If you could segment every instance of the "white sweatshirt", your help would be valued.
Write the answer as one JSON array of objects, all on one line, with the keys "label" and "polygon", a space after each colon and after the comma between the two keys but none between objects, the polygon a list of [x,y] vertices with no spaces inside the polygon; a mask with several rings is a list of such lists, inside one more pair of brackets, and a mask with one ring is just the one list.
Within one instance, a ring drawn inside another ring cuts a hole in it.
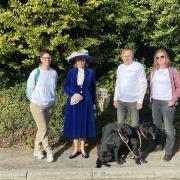
[{"label": "white sweatshirt", "polygon": [[132,63],[128,65],[124,64],[119,65],[119,66],[117,70],[117,76],[115,88],[114,97],[114,101],[121,100],[119,101],[128,102],[136,102],[142,104],[147,87],[147,82],[145,72],[143,65],[137,62],[133,61]]},{"label": "white sweatshirt", "polygon": [[27,94],[29,98],[30,101],[40,106],[41,107],[49,107],[53,105],[54,105],[55,101],[56,88],[57,84],[57,78],[58,76],[56,71],[52,68],[51,68],[47,70],[42,70],[40,67],[40,73],[36,83],[35,85],[36,68],[30,74],[27,83]]}]

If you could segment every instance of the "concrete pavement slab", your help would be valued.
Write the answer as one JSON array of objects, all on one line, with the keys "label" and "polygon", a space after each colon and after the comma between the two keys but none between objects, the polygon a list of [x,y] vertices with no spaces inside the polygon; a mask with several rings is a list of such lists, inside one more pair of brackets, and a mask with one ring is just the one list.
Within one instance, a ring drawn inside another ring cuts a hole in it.
[{"label": "concrete pavement slab", "polygon": [[135,180],[137,179],[142,180],[146,179],[147,180],[155,179],[160,180],[180,180],[180,152],[177,152],[173,158],[170,162],[163,162],[164,151],[158,152],[152,152],[147,158],[148,163],[140,165],[135,164],[134,159],[127,159],[127,162],[122,165],[115,164],[117,162],[112,162],[110,168],[104,166],[100,169],[96,168],[97,151],[96,147],[90,151],[90,156],[88,159],[84,159],[81,155],[74,159],[69,159],[68,157],[72,150],[62,146],[54,150],[55,158],[55,162],[49,163],[45,159],[39,160],[32,156],[34,150],[28,149],[13,148],[5,149],[0,149],[0,180],[37,180],[63,180],[67,179],[90,180],[116,180],[114,179],[123,180]]},{"label": "concrete pavement slab", "polygon": [[79,168],[65,168],[61,169],[55,169],[41,170],[41,171],[33,169],[28,171],[28,176],[27,180],[58,180],[63,179],[61,180],[70,179],[85,180],[89,179],[91,180],[93,179],[92,174],[92,169],[88,168],[84,168],[83,170]]},{"label": "concrete pavement slab", "polygon": [[0,170],[0,180],[26,180],[27,178],[27,170],[25,169],[21,169],[19,170],[15,169],[17,170],[12,169],[14,170],[11,169],[11,170],[6,169],[8,170]]}]

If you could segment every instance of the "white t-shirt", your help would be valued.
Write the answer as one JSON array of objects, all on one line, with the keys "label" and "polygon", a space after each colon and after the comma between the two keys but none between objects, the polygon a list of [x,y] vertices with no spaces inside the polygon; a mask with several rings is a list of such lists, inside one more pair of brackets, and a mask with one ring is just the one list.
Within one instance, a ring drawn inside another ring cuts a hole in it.
[{"label": "white t-shirt", "polygon": [[124,64],[119,65],[117,72],[116,87],[115,86],[114,100],[119,100],[125,102],[135,102],[142,103],[147,87],[147,82],[145,73],[143,65],[137,62],[133,61],[132,63],[128,65]]},{"label": "white t-shirt", "polygon": [[56,90],[57,82],[57,78],[58,76],[56,71],[52,68],[51,68],[47,70],[42,70],[40,67],[40,73],[35,86],[35,78],[37,71],[37,69],[35,69],[31,72],[27,82],[27,93],[30,101],[42,107],[49,107],[53,105],[54,105],[55,99]]},{"label": "white t-shirt", "polygon": [[153,99],[162,100],[166,100],[168,101],[172,99],[172,93],[171,80],[170,80],[168,68],[164,69],[159,69],[155,71],[152,79],[152,97]]}]

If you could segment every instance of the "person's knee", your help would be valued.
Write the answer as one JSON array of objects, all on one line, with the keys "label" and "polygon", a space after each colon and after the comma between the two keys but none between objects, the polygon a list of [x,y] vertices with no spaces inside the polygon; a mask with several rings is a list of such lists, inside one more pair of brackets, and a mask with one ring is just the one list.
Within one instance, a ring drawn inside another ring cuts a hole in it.
[{"label": "person's knee", "polygon": [[139,124],[139,114],[131,114],[131,124],[133,127],[138,126],[139,126],[140,122]]},{"label": "person's knee", "polygon": [[125,120],[118,118],[117,123],[120,124],[122,123],[123,125],[125,122]]},{"label": "person's knee", "polygon": [[171,128],[165,128],[165,131],[166,135],[171,137],[175,136],[175,129]]},{"label": "person's knee", "polygon": [[136,127],[140,125],[139,121],[135,121],[135,122],[132,121],[131,125],[132,127]]},{"label": "person's knee", "polygon": [[125,118],[124,114],[118,113],[117,116],[117,122],[120,123],[124,123],[125,122]]},{"label": "person's knee", "polygon": [[165,125],[165,131],[166,135],[173,136],[175,135],[175,130],[172,126],[168,126],[166,127]]}]

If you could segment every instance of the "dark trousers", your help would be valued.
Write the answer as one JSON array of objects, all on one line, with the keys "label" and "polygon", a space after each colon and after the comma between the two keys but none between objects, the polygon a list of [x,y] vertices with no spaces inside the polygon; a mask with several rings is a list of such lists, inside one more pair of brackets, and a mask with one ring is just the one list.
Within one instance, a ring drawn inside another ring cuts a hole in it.
[{"label": "dark trousers", "polygon": [[[170,107],[166,104],[168,104],[168,101],[159,100],[153,99],[152,102],[152,111],[153,121],[156,126],[160,129],[162,129],[162,123],[164,122],[166,137],[165,152],[166,154],[170,154],[172,155],[174,149],[175,137],[174,119],[175,111],[176,110],[175,106]],[[162,137],[158,137],[158,142],[156,143],[161,144],[162,142]]]},{"label": "dark trousers", "polygon": [[136,107],[136,104],[138,103],[134,102],[126,102],[120,101],[119,104],[119,108],[118,106],[117,113],[118,123],[125,123],[125,119],[127,115],[128,111],[130,113],[131,119],[131,126],[133,126],[134,127],[139,125],[139,112]]}]

